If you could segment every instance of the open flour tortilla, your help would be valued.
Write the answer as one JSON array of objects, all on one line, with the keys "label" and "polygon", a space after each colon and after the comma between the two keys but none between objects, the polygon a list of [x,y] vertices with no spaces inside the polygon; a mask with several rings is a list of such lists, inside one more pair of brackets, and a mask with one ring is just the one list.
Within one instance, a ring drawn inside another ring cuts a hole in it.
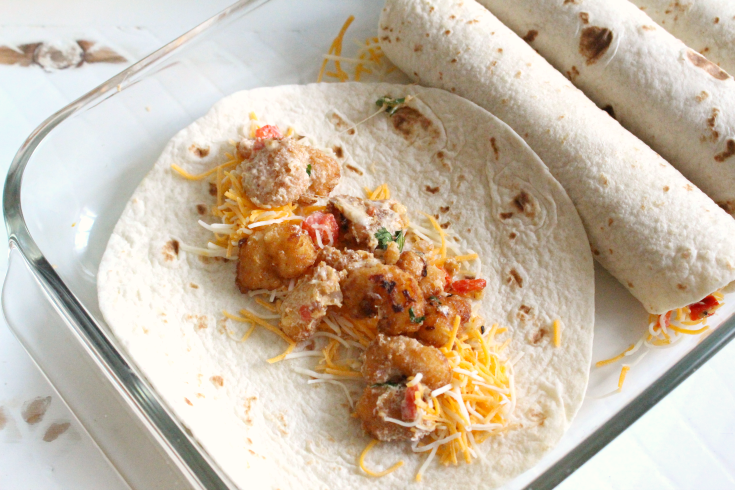
[{"label": "open flour tortilla", "polygon": [[625,127],[662,156],[729,213],[735,214],[735,79],[656,24],[651,18],[627,0],[588,0],[563,4],[554,0],[478,0],[490,11],[534,48],[600,107],[605,108]]},{"label": "open flour tortilla", "polygon": [[735,3],[730,0],[630,0],[638,7],[664,28],[692,48],[696,50],[721,67],[730,74],[735,73],[735,13]]},{"label": "open flour tortilla", "polygon": [[380,22],[380,39],[383,50],[398,67],[421,83],[449,90],[478,103],[512,127],[543,160],[571,197],[584,223],[595,258],[635,296],[650,313],[660,314],[698,301],[735,280],[735,220],[658,155],[597,106],[527,44],[476,1],[435,0],[416,2],[409,0],[387,0]]},{"label": "open flour tortilla", "polygon": [[[186,181],[170,169],[174,163],[195,174],[225,161],[225,155],[250,127],[248,114],[255,112],[263,123],[293,128],[316,146],[331,149],[342,156],[343,178],[335,192],[363,196],[363,188],[387,182],[396,198],[414,212],[439,213],[481,258],[487,286],[480,313],[489,321],[509,326],[513,351],[526,353],[514,367],[523,427],[481,445],[488,459],[454,468],[433,463],[423,477],[424,488],[448,488],[461,481],[471,487],[497,485],[530,467],[556,443],[582,402],[588,377],[594,317],[592,260],[582,224],[569,198],[538,158],[512,130],[477,105],[443,91],[410,86],[347,83],[265,88],[237,93],[217,103],[208,114],[177,134],[133,195],[114,230],[99,268],[98,289],[101,310],[111,329],[164,400],[223,469],[242,488],[353,488],[365,486],[405,488],[427,455],[413,455],[407,443],[382,443],[368,455],[370,467],[384,468],[402,458],[406,465],[380,480],[366,476],[357,468],[356,459],[369,440],[351,414],[339,385],[306,385],[307,378],[293,371],[295,366],[312,368],[314,360],[300,358],[269,365],[265,360],[283,352],[285,345],[274,335],[260,328],[244,344],[232,340],[224,330],[244,328],[223,318],[222,310],[234,312],[254,304],[235,287],[235,261],[205,259],[176,248],[173,241],[201,247],[212,236],[196,222],[212,218],[199,212],[213,204],[208,181]],[[402,97],[410,94],[417,97],[409,105],[417,111],[416,123],[394,127],[394,121],[383,113],[351,130],[352,124],[376,112],[375,101],[382,96]],[[552,322],[561,319],[562,346],[554,348]],[[353,400],[363,388],[359,383],[351,383]],[[349,166],[365,169],[364,175],[349,170]],[[520,212],[517,197],[525,192]]]}]

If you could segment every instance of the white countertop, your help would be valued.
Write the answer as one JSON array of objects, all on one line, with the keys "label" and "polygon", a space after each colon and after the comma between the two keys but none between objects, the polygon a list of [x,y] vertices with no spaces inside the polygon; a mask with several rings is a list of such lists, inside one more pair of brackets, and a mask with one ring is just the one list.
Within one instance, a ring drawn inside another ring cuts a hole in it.
[{"label": "white countertop", "polygon": [[[620,489],[625,488],[688,489],[695,488],[718,489],[735,488],[735,346],[733,342],[635,424],[558,487],[564,489]],[[127,488],[75,420],[4,323],[0,319],[0,489],[120,489]],[[132,61],[136,60],[227,6],[229,0],[109,0],[102,2],[87,0],[4,0],[0,28],[0,44],[91,37],[104,40]],[[0,175],[4,175],[15,152],[29,133],[49,115],[128,65],[99,63],[93,69],[46,72],[39,67],[0,66]],[[36,407],[47,403],[51,401],[45,416],[27,421],[29,404],[36,400]],[[3,234],[0,244],[0,277],[4,277],[7,266],[7,243]]]}]

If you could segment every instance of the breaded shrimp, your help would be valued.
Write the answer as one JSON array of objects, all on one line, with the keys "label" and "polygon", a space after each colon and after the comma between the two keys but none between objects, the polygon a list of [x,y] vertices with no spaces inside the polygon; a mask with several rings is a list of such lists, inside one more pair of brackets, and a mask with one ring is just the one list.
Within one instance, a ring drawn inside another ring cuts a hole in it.
[{"label": "breaded shrimp", "polygon": [[437,296],[442,294],[447,283],[448,275],[442,268],[430,264],[427,267],[425,276],[421,278],[419,284],[424,296],[426,297],[433,296]]},{"label": "breaded shrimp", "polygon": [[419,253],[412,251],[405,251],[401,253],[396,265],[401,269],[415,277],[418,281],[427,276],[427,264],[423,257]]},{"label": "breaded shrimp", "polygon": [[312,204],[316,201],[318,197],[327,197],[338,184],[341,176],[341,169],[337,160],[328,153],[322,150],[305,145],[305,149],[308,154],[309,158],[307,165],[310,176],[310,184],[299,200],[300,203],[306,205]]},{"label": "breaded shrimp", "polygon": [[350,270],[341,283],[343,294],[343,305],[340,312],[345,316],[358,321],[366,319],[377,320],[378,331],[391,335],[414,332],[419,329],[424,312],[425,301],[415,279],[395,266],[375,265]]},{"label": "breaded shrimp", "polygon": [[408,226],[407,209],[397,201],[391,200],[373,201],[351,196],[339,195],[330,198],[327,211],[335,215],[337,222],[340,226],[340,233],[347,242],[351,241],[360,246],[365,246],[371,251],[375,250],[380,243],[374,235],[383,228],[392,235]]},{"label": "breaded shrimp", "polygon": [[456,295],[454,296],[432,296],[427,300],[426,311],[424,322],[421,327],[413,336],[423,344],[441,348],[449,342],[453,328],[455,318],[458,314],[461,319],[458,335],[463,332],[463,325],[470,320],[471,314],[471,307],[468,301]]},{"label": "breaded shrimp", "polygon": [[242,293],[257,289],[275,289],[287,285],[290,279],[298,278],[306,272],[315,262],[317,255],[316,249],[308,233],[299,226],[286,223],[280,223],[261,228],[254,232],[240,248],[236,282]]},{"label": "breaded shrimp", "polygon": [[321,320],[326,315],[328,306],[341,306],[342,296],[339,285],[340,274],[334,269],[323,263],[319,263],[312,273],[301,278],[292,291],[287,294],[282,304],[280,326],[283,332],[295,342],[306,340],[314,334]]},{"label": "breaded shrimp", "polygon": [[368,382],[373,384],[391,382],[400,382],[419,373],[423,375],[421,382],[431,390],[437,389],[451,382],[452,376],[451,368],[447,359],[439,349],[431,346],[425,346],[416,340],[403,336],[391,337],[379,334],[367,348],[361,370],[363,376]]},{"label": "breaded shrimp", "polygon": [[384,441],[417,440],[422,438],[433,430],[433,424],[430,424],[431,431],[422,426],[413,428],[405,427],[385,419],[386,417],[409,423],[417,423],[421,418],[415,402],[415,393],[419,390],[418,386],[411,387],[386,385],[375,385],[366,387],[356,406],[356,413],[362,422],[362,429],[377,440]]},{"label": "breaded shrimp", "polygon": [[341,250],[331,246],[326,246],[318,251],[318,261],[324,261],[325,263],[338,271],[351,270],[361,267],[379,265],[380,263],[372,253],[360,250],[356,251],[347,249]]},{"label": "breaded shrimp", "polygon": [[310,185],[310,179],[306,169],[310,159],[308,147],[291,139],[268,139],[264,140],[243,140],[238,144],[237,149],[239,155],[247,158],[239,165],[238,169],[242,176],[243,188],[248,198],[256,205],[262,207],[276,207],[285,205],[298,200]]}]

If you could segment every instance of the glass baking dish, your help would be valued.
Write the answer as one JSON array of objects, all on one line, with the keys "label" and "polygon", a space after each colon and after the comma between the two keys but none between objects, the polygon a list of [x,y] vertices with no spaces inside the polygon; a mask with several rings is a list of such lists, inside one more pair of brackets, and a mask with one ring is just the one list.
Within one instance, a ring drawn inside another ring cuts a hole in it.
[{"label": "glass baking dish", "polygon": [[[30,135],[15,157],[6,180],[3,205],[11,244],[10,270],[3,291],[3,302],[11,328],[127,483],[134,488],[235,488],[224,469],[211,459],[169,409],[111,335],[99,311],[96,290],[96,271],[110,234],[129,197],[173,134],[205,113],[218,99],[241,89],[315,81],[323,55],[349,14],[357,17],[344,40],[347,54],[351,39],[373,37],[382,3],[356,0],[329,0],[305,3],[294,0],[243,0],[147,57],[50,117]],[[622,393],[603,397],[617,386],[619,367],[593,368],[584,405],[559,445],[533,468],[507,484],[505,488],[553,488],[652,407],[735,336],[732,297],[711,320],[712,333],[704,339],[687,339],[673,348],[651,352],[631,370]],[[648,314],[614,279],[598,267],[596,271],[596,318],[593,361],[612,357],[633,343],[643,334]],[[36,288],[44,304],[20,306],[17,293],[23,288]]]}]

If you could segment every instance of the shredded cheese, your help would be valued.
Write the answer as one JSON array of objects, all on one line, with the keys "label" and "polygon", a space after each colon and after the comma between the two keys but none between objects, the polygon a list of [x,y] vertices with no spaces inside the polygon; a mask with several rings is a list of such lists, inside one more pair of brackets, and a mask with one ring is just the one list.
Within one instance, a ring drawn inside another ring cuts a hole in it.
[{"label": "shredded cheese", "polygon": [[625,380],[627,374],[630,369],[630,365],[623,365],[621,371],[619,378],[618,385],[618,390],[622,390],[623,384]]},{"label": "shredded cheese", "polygon": [[358,462],[361,469],[367,474],[373,477],[381,477],[391,473],[399,468],[404,464],[402,460],[398,462],[389,468],[381,472],[374,472],[365,467],[365,458],[369,451],[380,442],[377,440],[373,439],[365,448],[362,452],[359,458]]},{"label": "shredded cheese", "polygon": [[557,348],[561,346],[561,327],[560,322],[557,318],[553,323],[554,337],[554,347],[558,347]]}]

